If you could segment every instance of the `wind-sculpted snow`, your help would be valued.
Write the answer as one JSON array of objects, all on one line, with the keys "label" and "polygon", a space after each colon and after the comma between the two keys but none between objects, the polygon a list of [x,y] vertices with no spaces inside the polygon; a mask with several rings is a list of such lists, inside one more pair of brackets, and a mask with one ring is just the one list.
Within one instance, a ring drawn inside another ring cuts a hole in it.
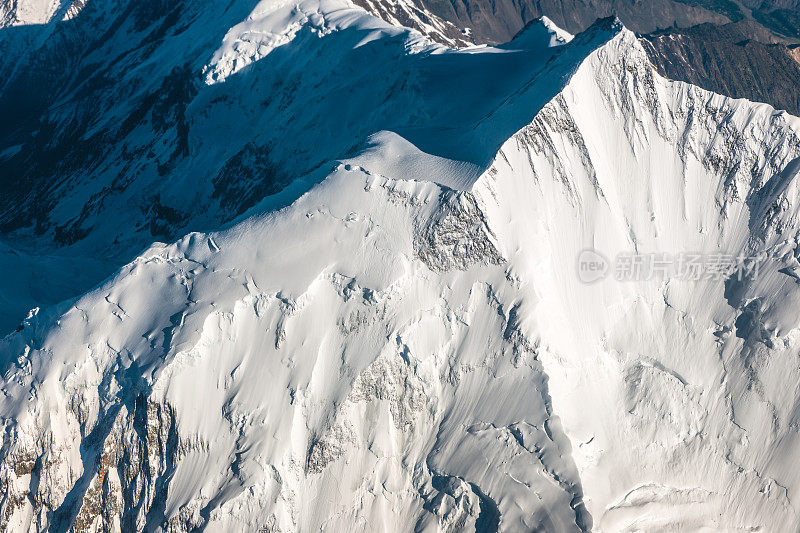
[{"label": "wind-sculpted snow", "polygon": [[[155,244],[105,282],[74,302],[39,309],[0,344],[3,380],[0,527],[8,530],[323,531],[480,531],[783,530],[796,528],[798,365],[798,187],[800,120],[762,105],[723,97],[658,77],[633,34],[606,20],[554,52],[495,49],[404,51],[421,41],[406,33],[339,29],[323,36],[300,28],[288,42],[210,86],[217,98],[259,88],[256,80],[276,64],[294,65],[297,85],[340,79],[310,69],[309,43],[349,42],[341,61],[325,63],[335,71],[357,57],[407,76],[398,97],[357,116],[355,104],[329,119],[339,130],[312,129],[327,160],[286,187],[282,195],[258,201],[234,223],[219,231],[189,234],[171,245]],[[611,258],[620,252],[761,254],[764,266],[757,277],[700,280],[662,279],[581,283],[575,262],[586,247]],[[343,117],[382,125],[375,109],[425,117],[425,127],[382,128],[326,145],[318,139],[354,134]],[[241,166],[260,159],[255,141],[216,185],[242,195],[242,186],[231,182]],[[311,119],[286,97],[300,129]],[[502,72],[505,81],[487,87],[474,82]],[[234,46],[223,40],[219,65]],[[531,70],[508,70],[519,61],[529,62]],[[341,83],[365,83],[371,74]],[[248,62],[254,48],[240,48]]]}]

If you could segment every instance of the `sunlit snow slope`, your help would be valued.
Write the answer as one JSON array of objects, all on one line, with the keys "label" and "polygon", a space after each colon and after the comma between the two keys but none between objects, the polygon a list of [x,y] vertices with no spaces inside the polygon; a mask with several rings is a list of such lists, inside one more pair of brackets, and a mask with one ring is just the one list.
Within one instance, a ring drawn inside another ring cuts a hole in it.
[{"label": "sunlit snow slope", "polygon": [[[418,60],[413,90],[384,93],[387,108],[422,121],[370,122],[363,136],[339,141],[353,146],[294,180],[284,193],[295,201],[263,200],[222,231],[190,234],[171,245],[156,244],[79,300],[32,313],[0,346],[3,372],[0,526],[8,530],[323,531],[561,531],[793,531],[800,523],[796,514],[800,329],[798,274],[800,120],[762,105],[723,97],[657,76],[634,35],[608,19],[554,49],[552,35],[535,26],[504,48],[419,49],[419,38],[328,3],[285,6],[266,1],[243,25],[233,27],[202,74],[222,91],[229,78],[305,45],[298,38],[317,17],[337,23],[313,27],[319,66],[344,31],[352,50],[370,50],[372,63],[387,68]],[[612,257],[618,251],[763,253],[763,271],[754,279],[580,283],[575,266],[579,252],[591,246]],[[330,132],[308,128],[309,137],[356,131],[331,118]]]}]

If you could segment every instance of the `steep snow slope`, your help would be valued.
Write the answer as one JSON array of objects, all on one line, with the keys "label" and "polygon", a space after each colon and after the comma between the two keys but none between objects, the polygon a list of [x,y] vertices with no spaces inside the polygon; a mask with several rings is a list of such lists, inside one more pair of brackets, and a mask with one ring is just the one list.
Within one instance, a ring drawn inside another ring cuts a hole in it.
[{"label": "steep snow slope", "polygon": [[[72,303],[31,314],[20,331],[2,340],[2,524],[6,529],[161,530],[430,530],[783,530],[797,528],[795,507],[798,380],[797,282],[800,121],[766,106],[732,100],[657,76],[634,35],[608,20],[550,55],[517,83],[489,88],[491,99],[460,78],[424,101],[436,112],[426,128],[405,127],[364,137],[364,144],[295,181],[286,195],[301,197],[286,207],[268,198],[223,232],[192,233],[172,245],[156,244],[98,288]],[[763,271],[755,278],[581,283],[574,263],[587,246],[611,258],[620,251],[764,255]],[[430,70],[419,70],[423,88],[468,66],[496,75],[514,64],[510,47],[429,54]],[[368,40],[389,62],[398,57],[391,43],[417,43],[413,37],[376,32]],[[255,47],[231,45],[256,67],[274,60],[277,49],[253,59]],[[223,46],[213,65],[236,67]],[[302,45],[300,28],[285,49]]]},{"label": "steep snow slope", "polygon": [[[488,200],[486,214],[517,279],[523,280],[521,321],[549,378],[549,392],[572,446],[587,504],[597,530],[791,530],[798,524],[793,495],[799,483],[790,458],[796,456],[798,379],[797,249],[798,175],[800,168],[799,120],[765,106],[726,99],[685,84],[658,79],[632,35],[625,34],[597,52],[575,75],[566,90],[506,145],[473,193]],[[591,286],[579,283],[574,262],[582,248],[594,248],[612,259],[619,252],[679,254],[683,252],[759,256],[765,261],[756,279],[717,279],[694,281],[677,278],[622,282],[611,279]]]}]

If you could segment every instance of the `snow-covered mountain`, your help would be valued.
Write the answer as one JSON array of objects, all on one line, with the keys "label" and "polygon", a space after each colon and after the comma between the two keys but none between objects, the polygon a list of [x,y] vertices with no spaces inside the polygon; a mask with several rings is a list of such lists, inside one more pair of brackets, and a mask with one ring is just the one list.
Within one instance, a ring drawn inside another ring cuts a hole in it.
[{"label": "snow-covered mountain", "polygon": [[[166,220],[164,233],[209,226],[169,244],[156,243],[83,297],[31,311],[17,331],[0,341],[2,442],[0,446],[0,529],[102,531],[342,531],[662,531],[667,530],[780,531],[797,529],[799,354],[800,120],[762,104],[734,100],[658,76],[636,37],[614,20],[605,20],[573,38],[542,21],[501,47],[448,48],[379,20],[343,0],[305,0],[297,4],[266,1],[180,8],[168,26],[160,17],[111,16],[91,2],[71,21],[15,34],[3,41],[7,48],[44,36],[79,48],[90,24],[109,24],[104,40],[117,55],[82,50],[73,65],[99,65],[96,77],[69,73],[64,93],[25,103],[47,120],[6,133],[3,165],[24,178],[3,205],[11,266],[26,241],[43,246],[60,231],[77,237],[67,251],[99,253],[112,242],[129,251],[159,233],[146,224]],[[759,258],[761,269],[747,276],[582,281],[576,263],[587,248],[602,256],[687,253]],[[26,76],[38,76],[32,54],[2,92],[6,108]],[[43,194],[48,208],[30,225]],[[56,255],[48,264],[54,272],[66,260]],[[85,217],[69,218],[85,204]]]}]

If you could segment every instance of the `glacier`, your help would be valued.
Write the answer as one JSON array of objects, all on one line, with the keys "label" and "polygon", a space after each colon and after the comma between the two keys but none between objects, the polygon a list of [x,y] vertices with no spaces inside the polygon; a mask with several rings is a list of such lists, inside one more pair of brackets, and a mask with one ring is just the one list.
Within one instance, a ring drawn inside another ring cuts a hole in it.
[{"label": "glacier", "polygon": [[[389,25],[342,0],[264,1],[226,30],[193,72],[205,85],[189,106],[191,155],[169,172],[176,180],[161,186],[147,176],[97,210],[77,250],[99,250],[108,237],[127,230],[128,252],[151,237],[121,205],[155,185],[184,192],[210,178],[196,169],[224,161],[212,139],[228,136],[233,147],[255,135],[269,140],[287,177],[280,191],[242,206],[236,166],[225,176],[230,208],[212,214],[205,199],[185,198],[197,213],[185,226],[212,226],[166,244],[156,242],[80,297],[36,308],[1,343],[0,528],[11,531],[309,531],[534,531],[781,531],[798,527],[796,510],[800,333],[799,240],[800,120],[763,104],[724,97],[658,76],[636,37],[616,20],[604,20],[573,38],[542,20],[502,47],[446,48],[415,32]],[[758,277],[701,280],[651,279],[581,283],[574,263],[587,247],[611,256],[622,252],[725,253],[764,257]],[[88,193],[75,185],[64,198],[63,216]],[[272,72],[297,73],[280,81],[285,97],[263,82]],[[100,189],[102,173],[77,184]]]}]

